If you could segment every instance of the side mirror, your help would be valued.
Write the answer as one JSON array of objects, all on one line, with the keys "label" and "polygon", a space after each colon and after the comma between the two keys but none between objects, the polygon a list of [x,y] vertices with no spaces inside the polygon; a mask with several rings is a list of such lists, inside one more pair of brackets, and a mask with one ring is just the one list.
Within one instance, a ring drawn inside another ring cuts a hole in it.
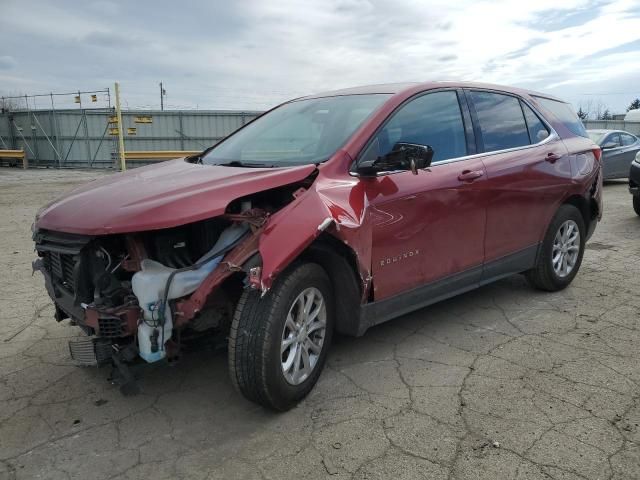
[{"label": "side mirror", "polygon": [[613,142],[607,142],[601,146],[601,149],[604,150],[616,148],[619,146],[617,143]]},{"label": "side mirror", "polygon": [[413,174],[417,174],[420,169],[428,168],[431,164],[434,154],[434,150],[429,145],[425,145],[397,142],[389,153],[376,159],[372,162],[365,162],[357,167],[358,172],[363,175],[372,176],[379,172],[383,172],[403,170],[410,170]]}]

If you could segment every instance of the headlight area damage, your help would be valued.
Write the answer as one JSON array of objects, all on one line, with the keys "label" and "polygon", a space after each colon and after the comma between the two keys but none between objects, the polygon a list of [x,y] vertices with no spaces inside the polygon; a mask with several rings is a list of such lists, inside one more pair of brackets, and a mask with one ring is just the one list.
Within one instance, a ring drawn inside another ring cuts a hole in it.
[{"label": "headlight area damage", "polygon": [[[336,307],[345,319],[341,331],[358,334],[358,307],[368,286],[369,273],[366,246],[364,258],[357,258],[345,244],[360,237],[360,219],[330,206],[332,202],[313,186],[317,170],[302,181],[242,197],[231,202],[220,216],[175,227],[138,232],[90,235],[60,232],[35,226],[34,235],[38,257],[33,263],[33,269],[43,273],[47,291],[55,303],[55,317],[57,321],[68,319],[87,334],[69,342],[71,356],[81,365],[113,365],[112,377],[125,394],[137,392],[137,387],[128,366],[139,357],[150,363],[166,358],[170,361],[177,360],[183,343],[202,335],[221,338],[226,336],[243,290],[248,288],[259,289],[265,296],[280,272],[298,257],[310,256],[325,264],[333,275],[344,277],[342,299]],[[353,185],[332,185],[333,194],[350,190]],[[356,280],[358,270],[362,281]],[[356,228],[350,233],[349,224]]]}]

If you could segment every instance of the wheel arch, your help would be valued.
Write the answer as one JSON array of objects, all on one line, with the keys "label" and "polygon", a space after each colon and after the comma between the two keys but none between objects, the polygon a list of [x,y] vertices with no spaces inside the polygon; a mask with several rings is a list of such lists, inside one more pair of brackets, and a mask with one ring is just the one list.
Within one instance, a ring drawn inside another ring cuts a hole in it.
[{"label": "wheel arch", "polygon": [[359,330],[360,316],[360,302],[363,292],[363,284],[359,279],[357,258],[355,253],[350,247],[331,235],[324,233],[314,240],[297,258],[295,262],[312,262],[321,266],[329,276],[333,287],[335,307],[335,330],[341,334],[350,335],[357,335]]},{"label": "wheel arch", "polygon": [[587,238],[589,238],[593,232],[595,224],[596,224],[600,213],[598,204],[594,197],[587,198],[583,195],[574,194],[565,199],[562,203],[562,205],[571,205],[577,208],[580,212],[584,222],[585,230],[587,233]]}]

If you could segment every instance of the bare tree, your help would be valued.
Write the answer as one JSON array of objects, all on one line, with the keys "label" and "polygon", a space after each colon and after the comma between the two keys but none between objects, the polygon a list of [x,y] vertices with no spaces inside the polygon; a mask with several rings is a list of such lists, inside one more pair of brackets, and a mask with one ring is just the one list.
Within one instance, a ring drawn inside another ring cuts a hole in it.
[{"label": "bare tree", "polygon": [[0,113],[3,113],[13,111],[20,109],[24,109],[26,105],[24,97],[22,95],[14,93],[8,93],[0,92]]},{"label": "bare tree", "polygon": [[594,110],[595,119],[602,120],[605,112],[608,113],[608,109],[602,100],[598,99],[595,103]]},{"label": "bare tree", "polygon": [[579,102],[578,107],[580,108],[577,110],[583,112],[584,117],[580,117],[584,120],[595,117],[594,113],[594,109],[593,100],[591,99],[586,100],[588,101],[583,101]]},{"label": "bare tree", "polygon": [[605,112],[607,112],[607,115],[612,118],[610,110],[604,102],[600,99],[594,99],[590,98],[586,101],[582,101],[578,104],[579,108],[579,112],[581,112],[587,116],[583,117],[579,117],[584,120],[589,119],[595,119],[600,120]]}]

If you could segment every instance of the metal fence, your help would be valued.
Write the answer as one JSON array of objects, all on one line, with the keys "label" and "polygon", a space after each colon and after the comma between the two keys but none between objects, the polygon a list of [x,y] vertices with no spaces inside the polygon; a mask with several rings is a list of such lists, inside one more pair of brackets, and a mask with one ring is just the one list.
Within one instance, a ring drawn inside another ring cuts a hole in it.
[{"label": "metal fence", "polygon": [[[21,111],[0,114],[0,149],[24,149],[30,166],[81,168],[117,168],[117,144],[116,125],[113,121],[114,113],[112,109],[94,110],[90,109],[52,110]],[[261,112],[249,111],[136,111],[122,111],[125,150],[201,150],[215,143],[256,117]]]},{"label": "metal fence", "polygon": [[640,122],[626,122],[623,120],[585,120],[584,122],[585,128],[590,129],[601,129],[622,130],[626,131],[635,135],[640,135]]}]

